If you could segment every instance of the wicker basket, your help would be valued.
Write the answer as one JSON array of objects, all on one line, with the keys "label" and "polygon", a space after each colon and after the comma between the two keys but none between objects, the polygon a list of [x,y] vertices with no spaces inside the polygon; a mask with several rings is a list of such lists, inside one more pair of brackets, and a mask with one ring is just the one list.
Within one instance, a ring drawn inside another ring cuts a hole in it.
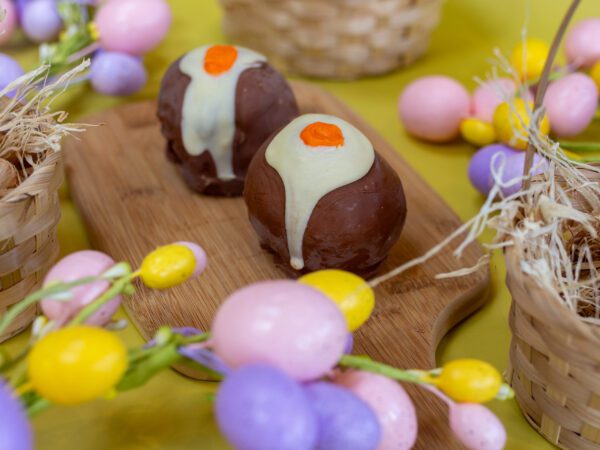
[{"label": "wicker basket", "polygon": [[411,63],[426,51],[431,33],[439,21],[442,0],[220,0],[225,10],[224,31],[233,42],[253,48],[267,55],[273,64],[283,69],[303,75],[329,78],[348,79],[384,73]]},{"label": "wicker basket", "polygon": [[[27,179],[0,199],[0,316],[11,306],[33,291],[39,288],[45,274],[59,254],[59,247],[56,235],[56,230],[60,215],[60,205],[58,191],[63,179],[62,153],[49,150],[42,161]],[[0,338],[1,342],[20,332],[29,325],[35,316],[36,308],[32,307],[20,316]]]},{"label": "wicker basket", "polygon": [[539,287],[533,279],[522,272],[519,263],[520,249],[510,247],[506,252],[507,274],[507,283],[513,299],[509,320],[512,333],[508,378],[515,391],[517,400],[526,418],[534,428],[550,442],[562,448],[584,450],[600,450],[600,329],[582,321],[576,313],[570,310],[553,295]]}]

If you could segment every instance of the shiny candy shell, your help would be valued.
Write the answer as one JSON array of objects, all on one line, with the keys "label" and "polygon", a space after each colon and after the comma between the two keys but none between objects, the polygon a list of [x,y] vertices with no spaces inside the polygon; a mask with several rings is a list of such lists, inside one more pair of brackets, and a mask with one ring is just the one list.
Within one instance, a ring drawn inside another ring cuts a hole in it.
[{"label": "shiny candy shell", "polygon": [[483,403],[494,399],[500,390],[502,383],[502,378],[499,372],[492,366],[486,362],[474,359],[460,359],[449,362],[443,366],[442,371],[436,381],[436,385],[447,395],[454,400],[458,402]]},{"label": "shiny candy shell", "polygon": [[95,21],[100,35],[100,43],[103,49],[111,51],[122,52],[134,55],[143,55],[157,46],[165,37],[171,25],[172,15],[169,5],[165,0],[120,0],[107,2],[101,5],[96,15]]},{"label": "shiny candy shell", "polygon": [[454,79],[444,76],[429,76],[415,80],[404,89],[399,100],[399,114],[407,132],[426,141],[437,142],[448,142],[458,137],[461,120],[468,116],[470,108],[470,96],[464,87]]},{"label": "shiny candy shell", "polygon": [[378,449],[383,450],[391,449],[398,450],[410,450],[416,442],[418,427],[415,408],[410,398],[403,388],[397,382],[378,374],[360,371],[347,371],[336,376],[334,382],[348,389],[368,404],[375,413],[379,420],[382,434]]},{"label": "shiny candy shell", "polygon": [[308,286],[289,280],[278,280],[256,283],[245,287],[235,292],[227,298],[216,313],[212,328],[214,351],[225,363],[234,368],[256,363],[269,364],[282,370],[295,379],[303,381],[313,380],[322,376],[333,368],[343,354],[347,341],[348,333],[345,319],[333,302],[320,292]]},{"label": "shiny candy shell", "polygon": [[467,118],[462,121],[460,127],[461,135],[465,141],[477,146],[483,146],[491,144],[496,140],[496,136],[494,128],[492,124],[476,118]]},{"label": "shiny candy shell", "polygon": [[[501,103],[497,108],[494,114],[493,122],[497,137],[503,143],[515,149],[524,150],[527,148],[528,142],[525,138],[528,133],[528,128],[531,121],[530,113],[531,105],[527,105],[524,100],[517,98],[513,100],[513,108],[506,102]],[[544,115],[539,124],[539,129],[542,134],[548,134],[550,130],[550,124],[547,115]]]},{"label": "shiny candy shell", "polygon": [[302,276],[298,281],[319,290],[334,302],[338,306],[345,317],[350,331],[354,331],[367,321],[373,310],[375,303],[375,297],[373,291],[365,280],[352,273],[340,270],[330,269],[315,272]]},{"label": "shiny candy shell", "polygon": [[572,73],[551,83],[544,98],[544,104],[553,132],[560,137],[568,137],[577,135],[586,129],[593,119],[598,109],[598,89],[593,79],[582,73]]},{"label": "shiny candy shell", "polygon": [[577,66],[587,68],[591,67],[600,60],[600,18],[590,18],[581,21],[574,25],[569,31],[565,39],[565,50],[568,62]]},{"label": "shiny candy shell", "polygon": [[[70,254],[62,259],[50,269],[44,280],[44,286],[54,281],[70,282],[87,277],[100,275],[114,265],[115,261],[107,255],[96,251],[87,250]],[[58,301],[50,299],[44,299],[41,303],[42,310],[49,319],[61,322],[71,319],[82,309],[108,289],[110,285],[108,281],[100,280],[89,284],[76,287],[71,290],[73,297],[70,301]],[[118,296],[103,306],[87,320],[87,324],[101,326],[109,322],[121,303],[121,296]]]},{"label": "shiny candy shell", "polygon": [[120,96],[132,95],[142,89],[146,83],[148,78],[147,72],[140,58],[123,53],[104,51],[98,53],[93,59],[90,74],[91,84],[97,92],[107,95]]},{"label": "shiny candy shell", "polygon": [[523,42],[519,43],[515,48],[512,55],[512,63],[522,79],[532,80],[540,77],[550,50],[549,46],[546,42],[539,39],[530,38]]}]

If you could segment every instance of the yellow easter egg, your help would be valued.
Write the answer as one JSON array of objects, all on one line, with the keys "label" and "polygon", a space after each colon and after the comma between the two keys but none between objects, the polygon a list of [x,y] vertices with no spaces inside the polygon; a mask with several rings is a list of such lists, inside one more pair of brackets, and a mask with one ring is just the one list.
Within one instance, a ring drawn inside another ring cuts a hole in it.
[{"label": "yellow easter egg", "polygon": [[315,272],[305,275],[297,280],[301,283],[312,287],[320,291],[332,300],[341,310],[345,318],[350,331],[354,331],[367,321],[373,310],[375,302],[374,292],[366,282],[360,277],[352,273],[340,270],[329,269]]},{"label": "yellow easter egg", "polygon": [[494,143],[496,140],[496,133],[493,125],[489,123],[476,118],[467,118],[462,121],[460,127],[461,135],[465,141],[480,147]]},{"label": "yellow easter egg", "polygon": [[[530,109],[534,106],[530,103],[528,108],[527,104],[522,99],[516,98],[513,102],[513,108],[506,102],[501,103],[496,109],[493,118],[493,124],[498,139],[503,143],[513,148],[521,150],[525,150],[528,145],[528,141],[524,138],[528,136],[527,130],[530,124]],[[547,116],[545,114],[539,125],[541,133],[545,135],[549,133],[550,129],[550,124]]]},{"label": "yellow easter egg", "polygon": [[474,359],[460,359],[449,362],[443,366],[441,373],[435,382],[438,388],[451,398],[457,402],[480,403],[485,403],[495,398],[502,386],[502,378],[499,372],[492,366],[486,362]]},{"label": "yellow easter egg", "polygon": [[550,49],[547,43],[538,39],[529,39],[518,44],[514,49],[512,55],[512,64],[517,71],[521,79],[532,80],[539,78],[541,75]]},{"label": "yellow easter egg", "polygon": [[165,289],[182,283],[190,278],[194,273],[196,266],[196,258],[192,250],[185,246],[180,244],[171,244],[156,249],[145,257],[140,268],[140,276],[144,284],[154,289]]}]

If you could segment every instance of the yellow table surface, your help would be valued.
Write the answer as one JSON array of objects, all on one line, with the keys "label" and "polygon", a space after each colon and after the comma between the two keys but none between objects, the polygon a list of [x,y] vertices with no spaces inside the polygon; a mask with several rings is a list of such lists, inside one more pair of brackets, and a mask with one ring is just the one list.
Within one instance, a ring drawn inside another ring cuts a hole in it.
[{"label": "yellow table surface", "polygon": [[[564,0],[446,0],[440,27],[434,33],[430,50],[426,57],[407,69],[382,77],[352,82],[316,81],[321,86],[337,95],[355,109],[398,149],[398,150],[464,220],[474,216],[483,200],[469,184],[465,171],[474,148],[462,143],[434,146],[413,140],[405,134],[397,118],[396,100],[403,87],[417,77],[428,74],[443,74],[455,77],[471,89],[475,86],[473,76],[483,77],[489,69],[488,61],[495,46],[507,54],[520,38],[521,29],[527,24],[529,35],[550,40],[569,2]],[[81,407],[69,408],[56,407],[35,418],[34,423],[39,449],[131,450],[136,449],[227,449],[215,426],[206,394],[214,390],[214,385],[191,381],[169,371],[160,375],[144,388],[121,396],[111,401],[102,400]],[[170,0],[175,15],[172,31],[164,43],[146,58],[151,80],[143,92],[131,98],[119,99],[100,96],[87,87],[75,87],[57,105],[72,113],[71,121],[88,114],[128,102],[156,97],[162,75],[169,63],[184,52],[202,44],[221,42],[225,40],[220,28],[221,14],[217,0]],[[492,261],[493,287],[491,300],[482,310],[463,323],[444,340],[439,351],[439,361],[468,356],[488,360],[502,371],[506,367],[510,335],[507,323],[510,296],[503,282],[505,274],[502,258],[496,256]],[[528,426],[514,401],[490,404],[508,429],[508,449],[553,448]],[[60,240],[65,254],[88,246],[84,229],[72,204],[65,198],[63,205],[63,217],[60,227]],[[7,51],[33,68],[35,49],[16,46]],[[600,1],[582,1],[578,17],[600,16]],[[121,334],[128,345],[137,346],[143,342],[135,328],[130,327]],[[26,336],[19,336],[8,344],[11,349],[25,343]]]}]

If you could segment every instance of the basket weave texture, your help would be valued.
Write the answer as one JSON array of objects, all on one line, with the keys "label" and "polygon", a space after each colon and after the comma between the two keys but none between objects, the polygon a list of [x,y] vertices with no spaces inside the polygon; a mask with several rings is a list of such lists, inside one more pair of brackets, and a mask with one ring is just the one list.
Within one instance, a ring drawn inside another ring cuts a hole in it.
[{"label": "basket weave texture", "polygon": [[381,74],[412,63],[427,50],[431,33],[439,22],[442,0],[220,0],[225,10],[224,31],[234,43],[255,49],[265,54],[275,66],[298,74],[326,78],[351,79],[363,76]]},{"label": "basket weave texture", "polygon": [[587,323],[557,298],[557,294],[549,292],[539,287],[535,280],[523,273],[520,266],[521,249],[510,247],[505,254],[507,269],[507,283],[513,299],[509,318],[512,336],[508,377],[515,391],[517,400],[526,418],[535,429],[553,444],[565,449],[600,450],[600,328]]},{"label": "basket weave texture", "polygon": [[[60,205],[58,190],[63,180],[62,153],[48,150],[43,159],[31,174],[18,186],[0,199],[0,317],[12,305],[18,302],[31,292],[40,288],[44,275],[59,255],[59,246],[56,235],[57,226],[60,216]],[[20,332],[31,323],[35,316],[36,310],[35,305],[23,313],[0,338],[1,342]]]}]

